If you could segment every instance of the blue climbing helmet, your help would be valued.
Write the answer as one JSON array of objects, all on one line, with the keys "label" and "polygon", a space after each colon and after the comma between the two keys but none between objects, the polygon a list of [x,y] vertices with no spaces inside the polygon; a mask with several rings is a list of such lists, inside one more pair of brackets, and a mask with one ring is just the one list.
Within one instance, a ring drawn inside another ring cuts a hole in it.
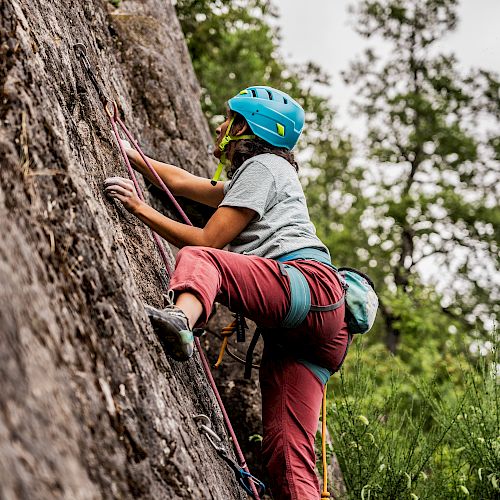
[{"label": "blue climbing helmet", "polygon": [[295,100],[285,93],[268,86],[252,86],[243,90],[228,101],[228,105],[231,110],[240,114],[245,118],[253,133],[267,142],[275,146],[291,150],[296,144],[303,129],[305,116],[304,110]]}]

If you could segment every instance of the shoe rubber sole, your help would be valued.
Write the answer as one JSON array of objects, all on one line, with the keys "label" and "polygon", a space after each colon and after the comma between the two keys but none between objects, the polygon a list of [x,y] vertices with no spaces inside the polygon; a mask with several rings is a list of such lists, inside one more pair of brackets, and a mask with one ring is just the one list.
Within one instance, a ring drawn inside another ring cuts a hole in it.
[{"label": "shoe rubber sole", "polygon": [[193,343],[194,337],[192,332],[187,329],[179,329],[174,323],[171,317],[163,311],[149,306],[144,306],[153,327],[158,336],[164,350],[166,354],[178,361],[185,361],[192,357],[194,348]]}]

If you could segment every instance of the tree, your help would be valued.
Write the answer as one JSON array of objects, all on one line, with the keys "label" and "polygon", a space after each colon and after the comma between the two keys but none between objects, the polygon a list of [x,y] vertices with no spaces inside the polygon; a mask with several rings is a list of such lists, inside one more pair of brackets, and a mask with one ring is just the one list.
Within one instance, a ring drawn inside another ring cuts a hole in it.
[{"label": "tree", "polygon": [[[177,14],[186,38],[194,68],[202,89],[202,107],[214,131],[225,111],[224,106],[227,99],[249,85],[264,84],[284,90],[298,100],[307,112],[306,120],[308,124],[314,124],[314,130],[331,121],[332,115],[328,101],[315,91],[318,85],[329,85],[329,79],[320,67],[310,62],[303,65],[292,66],[285,63],[279,53],[279,32],[276,26],[277,11],[270,0],[178,0],[176,4]],[[306,147],[313,139],[313,128],[306,127],[306,133],[302,139],[302,147]]]},{"label": "tree", "polygon": [[[345,235],[357,250],[355,260],[372,268],[378,282],[387,286],[382,311],[391,351],[396,349],[402,328],[400,317],[391,305],[391,297],[410,295],[422,283],[419,272],[432,270],[432,283],[443,289],[442,310],[451,319],[459,319],[483,334],[486,322],[493,319],[499,310],[499,285],[496,264],[499,252],[500,212],[498,208],[499,188],[499,85],[497,75],[479,69],[463,76],[453,55],[437,54],[438,41],[457,25],[456,0],[364,0],[357,8],[357,31],[368,39],[381,38],[389,57],[382,58],[369,48],[345,75],[346,82],[357,87],[356,111],[366,118],[367,130],[363,168],[350,166],[342,171],[321,170],[319,183],[331,197],[345,193],[338,208],[330,208],[329,220],[335,221],[337,233],[329,238],[333,244]],[[359,234],[349,234],[346,224],[358,228]]]}]

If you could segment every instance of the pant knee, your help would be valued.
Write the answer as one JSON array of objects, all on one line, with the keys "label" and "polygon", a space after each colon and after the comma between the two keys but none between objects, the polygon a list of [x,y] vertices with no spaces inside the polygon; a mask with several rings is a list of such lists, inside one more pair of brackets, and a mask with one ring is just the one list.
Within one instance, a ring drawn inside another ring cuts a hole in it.
[{"label": "pant knee", "polygon": [[197,257],[200,255],[200,247],[192,246],[185,246],[179,250],[176,256],[176,261],[178,262],[182,259],[186,259]]}]

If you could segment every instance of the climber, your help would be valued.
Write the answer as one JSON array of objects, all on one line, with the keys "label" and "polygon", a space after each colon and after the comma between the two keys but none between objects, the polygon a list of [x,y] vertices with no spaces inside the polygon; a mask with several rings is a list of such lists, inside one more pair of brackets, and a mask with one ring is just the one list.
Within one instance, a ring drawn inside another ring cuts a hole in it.
[{"label": "climber", "polygon": [[[291,151],[297,142],[304,124],[304,111],[298,103],[285,93],[269,87],[255,86],[244,90],[228,101],[226,120],[216,129],[217,137],[213,153],[221,165],[228,164],[228,181],[209,180],[191,174],[178,167],[150,159],[153,167],[172,193],[217,208],[204,228],[192,227],[166,217],[139,199],[130,180],[119,177],[105,179],[105,192],[168,241],[181,249],[177,256],[176,268],[170,283],[171,302],[164,310],[146,306],[146,310],[166,352],[179,361],[188,360],[193,354],[193,328],[204,326],[216,301],[256,322],[264,331],[264,351],[259,375],[262,395],[263,455],[275,499],[319,499],[320,491],[315,472],[314,442],[325,383],[330,375],[339,369],[346,353],[349,337],[344,319],[343,288],[335,269],[331,266],[329,252],[317,235],[309,217],[305,198],[298,176],[298,166]],[[126,151],[135,168],[156,185],[156,180],[134,149],[128,147]],[[302,314],[296,302],[297,278],[312,306]]]}]

